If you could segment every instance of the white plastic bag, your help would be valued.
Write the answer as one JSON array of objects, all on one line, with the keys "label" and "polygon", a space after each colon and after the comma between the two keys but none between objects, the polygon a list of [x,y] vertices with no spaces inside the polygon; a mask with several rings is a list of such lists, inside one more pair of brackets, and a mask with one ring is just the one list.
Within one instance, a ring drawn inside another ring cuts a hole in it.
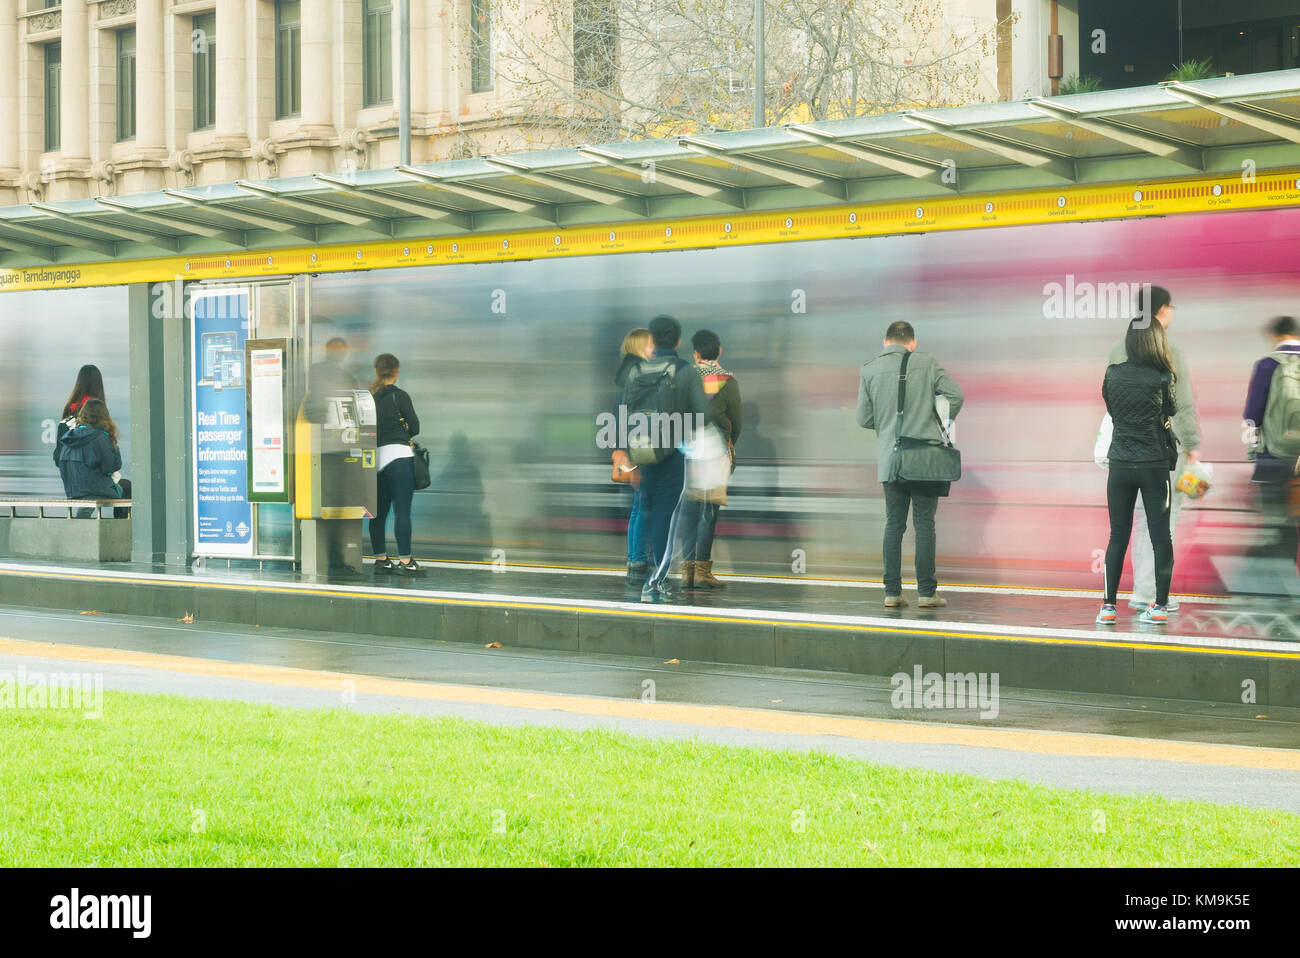
[{"label": "white plastic bag", "polygon": [[686,462],[686,492],[689,497],[725,502],[725,492],[731,471],[731,461],[729,451],[720,431],[710,424],[702,431],[694,435],[691,442],[683,445],[682,449]]},{"label": "white plastic bag", "polygon": [[1212,464],[1203,462],[1188,463],[1176,482],[1176,489],[1191,499],[1199,499],[1204,497],[1212,487],[1213,473]]},{"label": "white plastic bag", "polygon": [[1097,466],[1104,469],[1109,469],[1109,461],[1108,456],[1113,436],[1113,420],[1108,412],[1103,418],[1100,425],[1094,447],[1094,461]]}]

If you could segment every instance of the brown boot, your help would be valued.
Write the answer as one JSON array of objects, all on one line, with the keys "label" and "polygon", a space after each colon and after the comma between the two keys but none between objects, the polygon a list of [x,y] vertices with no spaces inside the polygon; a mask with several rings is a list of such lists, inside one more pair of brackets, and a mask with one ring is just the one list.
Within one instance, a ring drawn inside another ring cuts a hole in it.
[{"label": "brown boot", "polygon": [[696,569],[697,563],[690,561],[683,561],[682,570],[682,588],[687,589],[694,588],[696,580]]},{"label": "brown boot", "polygon": [[696,561],[695,566],[695,580],[697,588],[714,589],[724,589],[726,584],[714,577],[711,570],[712,560],[707,561]]}]

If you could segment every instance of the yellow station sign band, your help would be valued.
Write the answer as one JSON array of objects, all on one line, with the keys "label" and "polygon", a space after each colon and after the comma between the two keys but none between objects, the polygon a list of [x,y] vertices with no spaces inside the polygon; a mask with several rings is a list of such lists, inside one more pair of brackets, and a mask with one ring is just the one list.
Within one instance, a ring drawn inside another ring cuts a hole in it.
[{"label": "yellow station sign band", "polygon": [[595,255],[813,240],[1220,211],[1300,206],[1300,171],[1240,176],[1206,177],[874,203],[850,204],[783,211],[735,213],[562,228],[537,228],[419,239],[388,239],[364,243],[293,247],[0,270],[0,291],[81,287],[146,282],[232,278]]}]

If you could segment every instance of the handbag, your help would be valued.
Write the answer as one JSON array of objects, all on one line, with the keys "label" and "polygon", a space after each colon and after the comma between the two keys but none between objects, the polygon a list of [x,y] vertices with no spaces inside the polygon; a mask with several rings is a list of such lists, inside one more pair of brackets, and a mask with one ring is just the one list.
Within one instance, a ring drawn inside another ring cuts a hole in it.
[{"label": "handbag", "polygon": [[899,375],[898,406],[896,421],[896,435],[890,472],[890,481],[949,483],[961,479],[961,454],[949,441],[921,439],[901,435],[906,392],[907,370],[912,353],[906,352],[903,357]]},{"label": "handbag", "polygon": [[410,438],[410,427],[398,407],[395,392],[389,394],[393,400],[398,419],[408,436],[408,442],[413,452],[414,480],[414,490],[420,490],[427,488],[431,485],[430,463],[430,455],[428,450]]}]

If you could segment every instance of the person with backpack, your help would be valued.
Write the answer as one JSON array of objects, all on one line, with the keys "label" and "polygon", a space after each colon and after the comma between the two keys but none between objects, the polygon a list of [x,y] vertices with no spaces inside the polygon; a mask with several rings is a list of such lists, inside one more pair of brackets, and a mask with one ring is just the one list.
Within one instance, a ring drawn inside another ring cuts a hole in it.
[{"label": "person with backpack", "polygon": [[59,417],[55,442],[54,459],[57,467],[59,456],[59,444],[66,433],[76,426],[76,417],[79,410],[86,401],[93,398],[106,403],[102,374],[96,365],[88,364],[82,366],[78,373],[72,390]]},{"label": "person with backpack", "polygon": [[1113,624],[1117,617],[1117,591],[1132,530],[1136,498],[1142,497],[1155,563],[1155,602],[1140,611],[1139,622],[1163,626],[1168,620],[1167,602],[1174,562],[1169,524],[1174,494],[1173,470],[1179,455],[1171,420],[1175,417],[1175,364],[1163,323],[1152,321],[1149,312],[1131,322],[1125,341],[1126,362],[1107,366],[1101,393],[1113,422],[1113,434],[1108,452],[1109,468],[1107,491],[1110,534],[1105,556],[1104,600],[1096,621],[1100,624]]},{"label": "person with backpack", "polygon": [[[413,574],[422,571],[411,550],[412,529],[411,514],[415,482],[415,453],[410,440],[420,432],[420,424],[409,395],[396,386],[400,370],[399,360],[393,354],[383,353],[374,360],[375,378],[369,387],[375,402],[377,424],[376,453],[377,509],[369,524],[371,544],[375,559],[375,571]],[[385,530],[390,508],[394,512],[398,559],[388,557]]]},{"label": "person with backpack", "polygon": [[684,494],[685,460],[677,445],[690,438],[687,431],[702,428],[707,421],[709,406],[700,375],[692,363],[676,355],[681,338],[681,325],[673,316],[659,315],[648,324],[655,351],[651,356],[636,363],[629,372],[622,399],[629,423],[626,451],[642,472],[640,487],[642,537],[650,553],[651,570],[641,590],[641,602],[660,603],[674,599],[678,592],[666,581],[673,556],[669,544],[677,540],[677,523]]},{"label": "person with backpack", "polygon": [[[891,608],[906,606],[901,584],[902,542],[910,507],[916,539],[915,561],[919,608],[941,608],[948,602],[937,594],[936,561],[937,538],[935,521],[939,498],[949,494],[949,482],[892,480],[896,445],[901,437],[940,442],[946,437],[936,409],[936,398],[942,396],[948,401],[950,418],[954,419],[964,404],[964,393],[932,355],[916,351],[916,332],[910,323],[896,320],[886,330],[882,353],[862,366],[856,416],[859,426],[877,432],[877,473],[884,490],[886,517],[883,541],[884,605]],[[900,378],[905,380],[900,410]]]},{"label": "person with backpack", "polygon": [[[735,467],[734,449],[742,428],[742,407],[739,385],[734,375],[720,366],[722,346],[717,334],[709,330],[699,330],[692,336],[693,356],[709,400],[710,420],[720,431],[731,460],[731,470]],[[683,587],[713,590],[725,588],[725,584],[713,576],[711,552],[720,508],[725,497],[720,501],[706,497],[694,498],[688,493],[684,512]]]},{"label": "person with backpack", "polygon": [[[131,499],[131,486],[129,480],[120,477],[122,462],[118,441],[118,430],[103,400],[91,397],[79,404],[74,424],[59,441],[55,454],[67,499]],[[114,516],[121,519],[128,513],[124,508],[115,508]]]},{"label": "person with backpack", "polygon": [[1287,498],[1288,484],[1296,480],[1297,463],[1300,458],[1300,324],[1291,316],[1278,316],[1269,322],[1265,329],[1274,346],[1269,354],[1255,363],[1252,372],[1243,416],[1247,432],[1252,440],[1253,471],[1252,480],[1259,487],[1262,510],[1267,525],[1276,529],[1278,536],[1257,550],[1255,554],[1269,558],[1284,558],[1295,567],[1300,549],[1300,531],[1297,517],[1290,514]]},{"label": "person with backpack", "polygon": [[[627,530],[627,588],[640,590],[648,573],[648,556],[641,523],[641,472],[623,449],[614,449],[611,455],[613,468],[621,473],[632,488],[632,503]],[[620,399],[632,372],[641,361],[653,356],[654,346],[650,331],[645,328],[637,328],[626,334],[621,347],[622,360],[614,380]]]},{"label": "person with backpack", "polygon": [[[1145,323],[1154,320],[1165,330],[1170,354],[1173,362],[1175,414],[1172,419],[1172,429],[1180,450],[1179,461],[1174,465],[1172,478],[1175,487],[1170,506],[1170,533],[1171,545],[1176,539],[1177,526],[1184,495],[1176,491],[1177,478],[1189,465],[1199,462],[1200,437],[1195,399],[1183,354],[1168,332],[1174,317],[1174,308],[1170,292],[1163,287],[1144,285],[1139,292],[1135,305],[1138,321]],[[1134,581],[1128,608],[1138,613],[1156,601],[1156,565],[1150,537],[1142,530],[1145,525],[1145,504],[1140,498],[1136,505],[1134,524],[1137,528],[1131,543]],[[1108,365],[1125,363],[1128,359],[1126,334],[1111,346],[1108,356]],[[1176,613],[1179,608],[1178,600],[1170,598],[1165,609],[1169,613]]]}]

